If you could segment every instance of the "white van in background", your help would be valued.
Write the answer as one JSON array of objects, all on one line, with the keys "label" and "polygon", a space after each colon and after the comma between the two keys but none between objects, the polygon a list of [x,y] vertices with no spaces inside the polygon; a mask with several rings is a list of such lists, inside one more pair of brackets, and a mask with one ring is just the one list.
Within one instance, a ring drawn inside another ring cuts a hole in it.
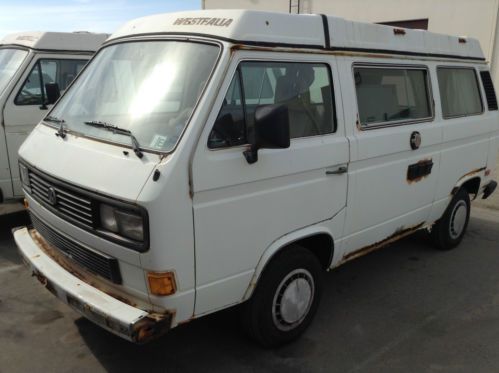
[{"label": "white van in background", "polygon": [[19,178],[17,153],[20,146],[34,127],[47,113],[54,102],[58,99],[59,93],[64,91],[98,48],[109,35],[82,32],[70,33],[42,32],[28,32],[7,35],[0,43],[0,203],[6,200],[22,197],[22,190]]},{"label": "white van in background", "polygon": [[20,172],[33,226],[17,229],[13,234],[23,257],[45,287],[93,322],[131,341],[144,342],[190,320],[238,304],[248,333],[266,347],[290,342],[306,329],[319,305],[323,272],[421,229],[429,231],[437,247],[448,250],[458,245],[465,233],[470,213],[470,198],[487,198],[497,187],[491,173],[495,168],[499,131],[497,101],[486,62],[477,40],[356,22],[323,15],[302,15],[236,10],[217,10],[159,15],[133,20],[112,35],[45,119],[35,129],[20,149]]}]

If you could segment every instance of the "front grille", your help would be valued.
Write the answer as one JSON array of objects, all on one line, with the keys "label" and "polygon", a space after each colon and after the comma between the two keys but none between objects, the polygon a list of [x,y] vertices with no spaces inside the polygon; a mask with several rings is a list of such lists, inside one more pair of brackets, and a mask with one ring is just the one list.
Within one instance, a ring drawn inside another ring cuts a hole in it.
[{"label": "front grille", "polygon": [[76,262],[88,270],[109,280],[117,284],[121,284],[122,280],[117,259],[98,253],[90,249],[84,247],[70,239],[60,234],[40,220],[35,214],[31,213],[30,215],[34,227],[45,240],[55,248],[72,260]]},{"label": "front grille", "polygon": [[50,181],[47,177],[43,176],[32,169],[28,171],[31,193],[35,199],[55,210],[69,220],[84,226],[86,228],[93,229],[93,219],[94,213],[91,199],[81,194],[55,184]]},{"label": "front grille", "polygon": [[[149,248],[148,214],[145,209],[133,203],[127,203],[71,184],[47,174],[31,166],[20,160],[20,171],[24,192],[50,212],[66,221],[95,235],[117,244],[139,252],[146,252]],[[142,216],[144,226],[144,241],[136,241],[103,229],[100,220],[100,204],[107,204],[119,210]]]}]

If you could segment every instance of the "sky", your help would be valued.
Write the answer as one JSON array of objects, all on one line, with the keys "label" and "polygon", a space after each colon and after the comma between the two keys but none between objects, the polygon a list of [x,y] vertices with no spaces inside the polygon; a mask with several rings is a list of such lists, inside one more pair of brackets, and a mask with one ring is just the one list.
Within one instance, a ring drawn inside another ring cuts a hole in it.
[{"label": "sky", "polygon": [[0,0],[0,39],[8,33],[27,31],[63,31],[67,32],[76,31],[104,32],[111,33],[126,21],[146,15],[185,10],[201,9],[201,0],[66,0]]}]

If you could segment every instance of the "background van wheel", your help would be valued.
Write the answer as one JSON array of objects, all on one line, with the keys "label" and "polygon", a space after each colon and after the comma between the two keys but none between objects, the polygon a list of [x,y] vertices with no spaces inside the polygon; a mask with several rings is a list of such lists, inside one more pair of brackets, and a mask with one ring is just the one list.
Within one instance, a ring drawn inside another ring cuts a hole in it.
[{"label": "background van wheel", "polygon": [[436,247],[442,250],[449,250],[455,248],[461,241],[466,231],[470,214],[470,201],[468,192],[464,189],[460,189],[453,198],[450,203],[441,219],[436,222],[432,228],[431,233],[431,237]]},{"label": "background van wheel", "polygon": [[241,314],[243,327],[251,337],[265,347],[275,347],[290,342],[300,336],[310,323],[318,307],[322,290],[323,270],[317,258],[309,251],[297,245],[294,245],[284,249],[274,257],[265,269],[260,278],[252,297],[242,305]]}]

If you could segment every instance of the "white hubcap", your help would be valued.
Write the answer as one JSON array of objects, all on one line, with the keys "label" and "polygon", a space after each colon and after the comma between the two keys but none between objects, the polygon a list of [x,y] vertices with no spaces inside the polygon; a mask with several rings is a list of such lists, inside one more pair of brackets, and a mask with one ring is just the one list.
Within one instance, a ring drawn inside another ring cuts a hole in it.
[{"label": "white hubcap", "polygon": [[274,322],[278,329],[287,331],[294,328],[301,323],[308,313],[312,303],[314,294],[314,283],[313,278],[307,270],[303,269],[299,269],[293,271],[287,275],[279,285],[276,293],[274,297],[272,313]]},{"label": "white hubcap", "polygon": [[449,234],[452,239],[457,239],[462,233],[464,229],[466,221],[467,213],[468,208],[466,202],[461,200],[455,205],[453,210],[452,210],[449,229]]}]

